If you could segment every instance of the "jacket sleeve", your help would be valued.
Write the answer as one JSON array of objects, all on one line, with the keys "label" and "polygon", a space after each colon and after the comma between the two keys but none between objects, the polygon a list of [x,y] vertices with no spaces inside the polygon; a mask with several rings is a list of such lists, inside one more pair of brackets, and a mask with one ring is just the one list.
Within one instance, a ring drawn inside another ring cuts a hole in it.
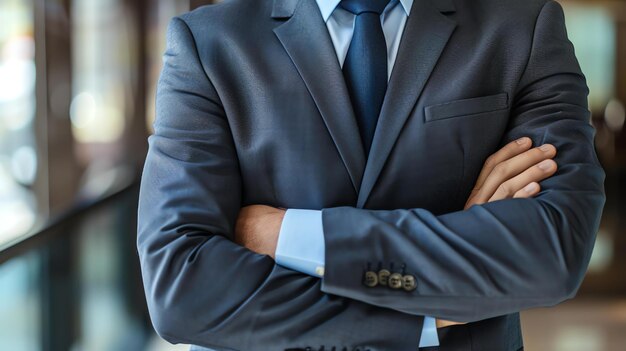
[{"label": "jacket sleeve", "polygon": [[184,343],[222,350],[281,350],[287,348],[354,347],[359,346],[373,350],[417,350],[423,318],[341,297],[332,296],[321,291],[321,280],[277,266],[271,258],[252,252],[232,242],[234,226],[241,204],[242,189],[238,160],[228,122],[216,90],[202,68],[191,32],[184,19],[176,18],[170,23],[163,70],[158,85],[155,131],[149,139],[149,150],[142,177],[138,213],[138,248],[146,296],[153,325],[160,336],[172,343]]},{"label": "jacket sleeve", "polygon": [[[322,211],[326,258],[322,291],[409,313],[459,321],[474,321],[536,307],[553,305],[574,296],[582,280],[590,258],[605,199],[603,185],[605,174],[597,159],[593,141],[595,131],[591,125],[587,102],[588,89],[574,54],[573,46],[567,38],[562,8],[555,1],[549,1],[543,7],[537,19],[530,57],[515,94],[509,124],[502,143],[529,135],[535,144],[552,143],[559,152],[555,160],[559,166],[558,173],[542,182],[542,191],[536,197],[527,199],[510,199],[474,206],[467,210],[436,216],[424,209],[370,210],[349,207],[327,208]],[[411,292],[378,287],[368,288],[363,285],[363,272],[368,261],[374,266],[380,262],[387,267],[392,261],[398,269],[401,265],[417,279],[417,288]],[[341,255],[349,249],[352,255]]]}]

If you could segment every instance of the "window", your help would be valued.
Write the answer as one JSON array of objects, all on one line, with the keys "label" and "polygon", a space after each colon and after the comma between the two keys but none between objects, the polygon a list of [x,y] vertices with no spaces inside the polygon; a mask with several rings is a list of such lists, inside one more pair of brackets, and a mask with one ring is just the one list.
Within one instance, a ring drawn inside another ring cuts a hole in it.
[{"label": "window", "polygon": [[37,201],[33,191],[38,165],[35,131],[35,73],[34,14],[32,0],[0,0],[0,73],[0,222],[2,226],[0,233],[0,244],[10,241],[30,229],[35,222],[37,210]]}]

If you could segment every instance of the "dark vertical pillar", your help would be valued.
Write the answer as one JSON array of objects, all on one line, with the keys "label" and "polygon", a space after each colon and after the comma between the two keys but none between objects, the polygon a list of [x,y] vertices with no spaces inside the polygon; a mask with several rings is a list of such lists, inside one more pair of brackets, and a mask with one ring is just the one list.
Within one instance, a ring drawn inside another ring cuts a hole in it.
[{"label": "dark vertical pillar", "polygon": [[[80,332],[79,317],[80,305],[78,287],[78,281],[76,275],[75,236],[69,235],[60,239],[50,241],[48,245],[42,247],[40,251],[41,255],[40,283],[41,309],[41,333],[42,351],[72,350],[74,344],[79,338]],[[69,233],[76,228],[61,228]]]},{"label": "dark vertical pillar", "polygon": [[[614,198],[615,212],[618,223],[615,227],[617,231],[614,235],[614,261],[612,274],[609,285],[614,286],[613,290],[622,294],[626,294],[626,262],[626,255],[622,254],[626,251],[626,131],[623,126],[621,131],[616,133],[615,138],[615,163],[612,173],[615,177],[612,181],[612,187],[607,195]],[[616,25],[616,78],[616,98],[624,105],[626,105],[626,6],[622,6],[621,16]]]},{"label": "dark vertical pillar", "polygon": [[[616,39],[617,43],[616,58],[616,72],[617,78],[616,95],[619,100],[626,104],[626,18],[622,18],[616,23],[617,32]],[[622,12],[626,12],[626,8],[624,8]],[[626,13],[623,13],[623,17],[626,17]]]},{"label": "dark vertical pillar", "polygon": [[134,46],[136,61],[133,70],[132,92],[133,104],[127,104],[126,119],[126,128],[123,136],[124,150],[126,150],[124,162],[139,172],[143,164],[147,150],[146,104],[148,64],[148,18],[151,5],[149,0],[125,0],[125,7],[129,9],[134,28],[135,38],[129,42],[137,44]]},{"label": "dark vertical pillar", "polygon": [[[146,104],[148,91],[149,49],[149,17],[152,11],[158,10],[158,1],[142,0],[124,0],[126,6],[130,11],[134,28],[136,48],[136,66],[133,71],[134,79],[132,88],[134,104],[129,104],[134,111],[127,111],[126,119],[127,123],[123,138],[124,146],[128,158],[124,161],[140,175],[147,150],[147,111]],[[115,215],[117,219],[115,226],[115,234],[123,262],[119,265],[121,269],[119,273],[126,309],[133,317],[142,321],[147,331],[152,329],[147,310],[138,258],[136,251],[136,215],[138,190],[125,195],[125,199],[117,209]]]},{"label": "dark vertical pillar", "polygon": [[[69,110],[71,95],[71,39],[70,0],[35,0],[36,98],[37,102],[35,124],[37,140],[38,174],[35,186],[39,197],[39,211],[43,214],[53,214],[68,209],[74,201],[77,188],[79,172],[74,155],[74,147]],[[77,316],[79,303],[76,288],[74,253],[74,239],[69,235],[62,240],[52,240],[49,245],[41,248],[40,293],[41,319],[41,349],[45,351],[70,350],[77,339],[79,325]],[[72,228],[63,228],[68,234]]]},{"label": "dark vertical pillar", "polygon": [[36,185],[41,196],[40,209],[42,213],[54,213],[68,208],[74,200],[77,188],[79,172],[74,154],[74,145],[69,110],[71,95],[71,43],[70,0],[37,0],[35,8],[35,29],[37,80],[36,87],[37,106],[36,111],[36,129],[38,144],[39,172]]}]

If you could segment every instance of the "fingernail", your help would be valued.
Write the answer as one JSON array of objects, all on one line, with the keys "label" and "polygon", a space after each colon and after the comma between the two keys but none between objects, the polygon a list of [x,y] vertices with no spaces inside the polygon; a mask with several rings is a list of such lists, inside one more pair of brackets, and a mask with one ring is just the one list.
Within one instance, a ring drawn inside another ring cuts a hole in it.
[{"label": "fingernail", "polygon": [[549,144],[544,144],[538,148],[544,152],[548,152],[552,150],[552,146]]},{"label": "fingernail", "polygon": [[548,160],[545,160],[538,164],[538,166],[541,170],[548,171],[552,169],[552,161]]},{"label": "fingernail", "polygon": [[528,139],[524,137],[517,139],[516,142],[518,145],[522,145],[526,144]]},{"label": "fingernail", "polygon": [[531,183],[524,187],[524,191],[528,193],[530,193],[534,192],[537,188],[537,184],[535,183]]}]

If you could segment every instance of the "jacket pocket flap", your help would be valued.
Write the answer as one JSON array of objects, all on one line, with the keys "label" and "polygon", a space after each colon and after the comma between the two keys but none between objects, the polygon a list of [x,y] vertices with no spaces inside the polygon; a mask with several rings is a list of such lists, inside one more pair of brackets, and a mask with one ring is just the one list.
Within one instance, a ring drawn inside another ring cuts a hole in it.
[{"label": "jacket pocket flap", "polygon": [[432,105],[425,107],[425,120],[426,122],[454,117],[490,112],[508,108],[508,94],[506,92],[497,94],[473,98],[452,101],[440,104]]}]

